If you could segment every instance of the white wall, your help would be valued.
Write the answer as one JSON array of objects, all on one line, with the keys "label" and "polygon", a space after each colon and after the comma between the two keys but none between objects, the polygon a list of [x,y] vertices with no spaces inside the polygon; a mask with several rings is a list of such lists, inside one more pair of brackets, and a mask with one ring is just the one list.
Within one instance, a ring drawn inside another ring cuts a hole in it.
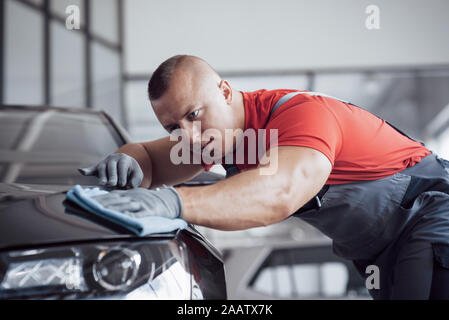
[{"label": "white wall", "polygon": [[[207,0],[192,0],[188,1],[172,0],[157,1],[149,0],[125,0],[125,27],[126,72],[143,74],[150,73],[165,59],[175,54],[186,53],[201,56],[219,71],[238,71],[308,69],[445,64],[449,64],[449,0],[342,0],[338,1],[332,0],[229,0],[225,1]],[[380,7],[380,30],[368,30],[365,26],[366,14],[365,9],[370,3]]]}]

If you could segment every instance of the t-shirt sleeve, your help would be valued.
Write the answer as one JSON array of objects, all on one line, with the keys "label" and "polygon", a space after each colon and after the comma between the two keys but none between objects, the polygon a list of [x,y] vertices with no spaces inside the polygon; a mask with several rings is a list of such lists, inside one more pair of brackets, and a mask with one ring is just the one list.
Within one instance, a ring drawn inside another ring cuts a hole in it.
[{"label": "t-shirt sleeve", "polygon": [[[307,102],[289,107],[284,110],[280,110],[275,113],[266,126],[267,132],[271,129],[278,129],[278,146],[299,146],[312,148],[324,154],[330,161],[333,167],[336,157],[340,151],[342,143],[342,134],[340,126],[336,117],[327,105],[313,102]],[[275,145],[267,144],[271,147]]]}]

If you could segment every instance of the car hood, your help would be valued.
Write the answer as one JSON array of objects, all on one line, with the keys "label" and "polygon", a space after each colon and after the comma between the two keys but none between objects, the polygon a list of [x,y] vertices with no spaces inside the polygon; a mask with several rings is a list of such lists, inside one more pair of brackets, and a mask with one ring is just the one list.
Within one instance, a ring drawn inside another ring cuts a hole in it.
[{"label": "car hood", "polygon": [[[70,202],[65,201],[65,194],[72,186],[50,185],[33,185],[0,183],[0,249],[16,247],[31,247],[59,243],[91,241],[95,240],[132,238],[137,237],[128,231],[118,226],[102,221],[86,212],[86,211]],[[151,238],[174,238],[175,232],[166,234],[152,235]]]}]

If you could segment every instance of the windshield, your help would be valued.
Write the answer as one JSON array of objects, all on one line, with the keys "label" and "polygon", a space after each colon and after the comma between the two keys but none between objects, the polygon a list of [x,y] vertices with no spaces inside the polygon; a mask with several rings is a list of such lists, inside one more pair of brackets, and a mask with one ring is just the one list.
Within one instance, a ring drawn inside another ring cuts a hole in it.
[{"label": "windshield", "polygon": [[112,125],[102,114],[52,110],[12,109],[0,109],[0,182],[31,184],[55,184],[62,185],[85,184],[96,184],[96,177],[84,177],[78,173],[77,168],[88,166],[96,163],[110,153],[114,152],[125,142]]}]

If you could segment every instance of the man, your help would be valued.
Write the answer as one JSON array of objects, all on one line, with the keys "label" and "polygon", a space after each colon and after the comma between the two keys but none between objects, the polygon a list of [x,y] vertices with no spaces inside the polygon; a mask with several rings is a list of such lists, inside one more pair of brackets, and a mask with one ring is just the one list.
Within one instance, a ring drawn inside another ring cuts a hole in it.
[{"label": "man", "polygon": [[[181,217],[190,223],[223,230],[237,230],[273,224],[294,215],[312,224],[333,239],[334,252],[340,256],[352,260],[362,276],[369,265],[378,266],[380,274],[380,285],[369,292],[377,299],[408,299],[449,298],[449,163],[437,157],[422,144],[411,139],[381,119],[352,104],[320,94],[290,90],[243,92],[234,89],[203,60],[193,56],[180,55],[168,59],[159,66],[149,81],[148,92],[152,107],[162,126],[170,133],[180,130],[188,137],[193,154],[210,155],[198,163],[174,164],[172,150],[179,142],[168,137],[153,141],[125,145],[96,165],[82,170],[82,174],[98,176],[102,185],[142,187],[125,191],[129,197],[153,204],[154,214],[172,218]],[[213,185],[193,187],[167,187],[190,179],[211,166],[205,163],[210,160],[223,164],[228,172],[227,178]],[[253,140],[244,138],[244,131],[266,129],[263,139],[267,142],[263,151]],[[230,142],[222,138],[230,128],[237,132]],[[277,138],[274,143],[268,139],[270,129],[276,130]],[[264,155],[253,162],[249,161],[253,152]],[[276,170],[267,175],[265,170],[274,163]],[[235,164],[228,164],[223,158],[230,155]],[[235,156],[243,150],[243,162]],[[212,133],[204,134],[210,129],[215,129]]]}]

